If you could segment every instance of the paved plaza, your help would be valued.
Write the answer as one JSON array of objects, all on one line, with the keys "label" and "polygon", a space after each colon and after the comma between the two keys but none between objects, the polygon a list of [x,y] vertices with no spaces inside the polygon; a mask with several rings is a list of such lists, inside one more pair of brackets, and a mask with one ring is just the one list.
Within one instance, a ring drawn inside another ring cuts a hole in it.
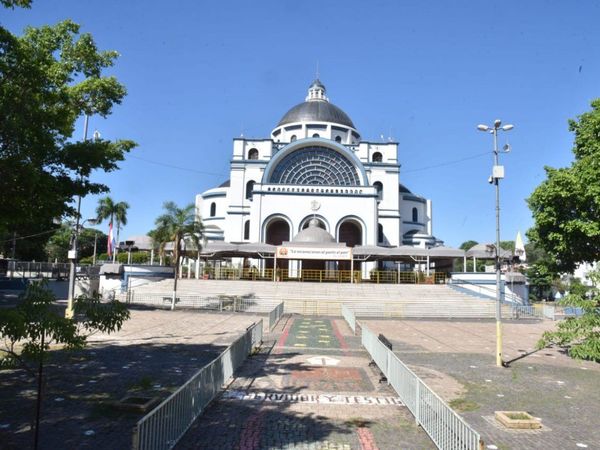
[{"label": "paved plaza", "polygon": [[[131,310],[132,316],[118,333],[108,335],[100,334],[90,337],[90,346],[83,351],[74,353],[55,352],[45,369],[46,382],[40,433],[40,449],[83,449],[88,448],[117,450],[130,448],[133,427],[143,414],[121,411],[110,405],[128,394],[165,398],[186,381],[199,369],[217,356],[250,325],[262,317],[252,315],[220,313],[200,313],[191,311]],[[23,370],[2,370],[0,374],[0,450],[31,448],[33,441],[30,425],[34,415],[36,385],[33,378]]]},{"label": "paved plaza", "polygon": [[[285,315],[273,332],[267,332],[260,352],[247,360],[225,390],[192,426],[176,449],[337,449],[352,450],[431,449],[435,447],[391,388],[380,379],[380,373],[342,318]],[[505,360],[512,360],[508,369],[494,367],[495,323],[489,320],[366,320],[361,323],[391,340],[396,353],[480,433],[488,449],[556,449],[599,448],[600,365],[572,360],[557,349],[532,350],[542,332],[556,326],[550,321],[512,322],[504,324]],[[136,309],[119,334],[91,336],[88,349],[75,353],[55,352],[47,367],[41,438],[41,449],[73,448],[130,449],[133,426],[144,414],[116,410],[112,404],[128,394],[165,398],[217,355],[260,316],[241,314]],[[35,384],[33,378],[23,370],[0,371],[0,449],[22,449],[31,445],[30,423],[34,412]],[[494,410],[524,410],[542,419],[543,427],[540,431],[505,431],[493,419]]]},{"label": "paved plaza", "polygon": [[[507,368],[496,368],[495,363],[495,322],[490,320],[450,321],[395,320],[369,320],[362,322],[376,333],[382,333],[392,342],[395,353],[406,363],[435,391],[454,407],[481,435],[489,449],[600,449],[600,365],[594,362],[573,360],[558,349],[552,348],[534,351],[536,342],[544,330],[554,329],[556,322],[510,322],[504,324],[504,361],[512,361]],[[493,418],[496,410],[522,410],[542,419],[542,430],[508,431],[500,427]]]},{"label": "paved plaza", "polygon": [[423,430],[415,426],[413,417],[401,403],[387,383],[380,383],[380,372],[374,367],[370,367],[368,355],[360,346],[360,339],[351,335],[351,331],[343,320],[319,317],[293,316],[280,322],[280,326],[270,337],[261,354],[247,361],[224,395],[210,406],[191,428],[176,448],[181,449],[238,449],[242,450],[275,449],[351,449],[362,450],[431,449],[435,447]]}]

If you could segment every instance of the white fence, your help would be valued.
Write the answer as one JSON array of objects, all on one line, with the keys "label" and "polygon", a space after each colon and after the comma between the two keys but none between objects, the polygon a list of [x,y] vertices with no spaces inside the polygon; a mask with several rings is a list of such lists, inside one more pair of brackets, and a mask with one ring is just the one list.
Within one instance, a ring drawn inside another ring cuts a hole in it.
[{"label": "white fence", "polygon": [[280,319],[283,315],[284,311],[284,304],[285,303],[281,302],[269,313],[269,330],[272,331],[275,326]]},{"label": "white fence", "polygon": [[[217,311],[270,313],[281,301],[259,299],[248,296],[224,295],[200,295],[184,293],[180,294],[176,294],[174,309],[181,308],[187,308]],[[173,292],[158,293],[138,292],[134,290],[130,290],[126,296],[126,303],[132,304],[152,306],[160,308],[171,309],[173,301]]]},{"label": "white fence", "polygon": [[354,312],[346,305],[342,305],[342,315],[346,321],[348,323],[354,334],[356,334],[356,318]]},{"label": "white fence", "polygon": [[233,374],[255,347],[262,342],[263,328],[263,319],[253,325],[239,338],[230,345],[221,355],[198,371],[194,376],[153,410],[139,421],[134,429],[133,444],[133,450],[168,450],[173,448],[196,419],[204,410],[222,388],[224,384]]},{"label": "white fence", "polygon": [[422,426],[439,449],[447,450],[479,450],[483,445],[479,434],[457,414],[415,374],[389,349],[379,340],[377,336],[366,327],[361,325],[362,331],[362,344],[371,356],[403,402],[415,417],[416,423]]}]

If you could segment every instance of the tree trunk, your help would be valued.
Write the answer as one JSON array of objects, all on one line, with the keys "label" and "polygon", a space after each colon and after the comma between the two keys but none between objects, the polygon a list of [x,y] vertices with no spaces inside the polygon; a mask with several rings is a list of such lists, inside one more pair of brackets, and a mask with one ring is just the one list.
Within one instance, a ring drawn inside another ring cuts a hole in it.
[{"label": "tree trunk", "polygon": [[116,259],[117,257],[119,245],[120,226],[120,222],[118,220],[117,223],[117,227],[116,242],[114,254],[114,258]]},{"label": "tree trunk", "polygon": [[179,242],[180,240],[178,234],[174,243],[173,249],[174,263],[175,263],[174,268],[174,280],[173,297],[172,301],[171,310],[175,309],[176,296],[177,290],[178,275],[179,263]]},{"label": "tree trunk", "polygon": [[[38,386],[36,404],[35,432],[34,433],[34,450],[38,449],[39,436],[40,418],[42,398],[43,369],[43,350],[40,358],[38,370]],[[43,349],[44,345],[44,334],[42,331],[41,342],[41,348]]]}]

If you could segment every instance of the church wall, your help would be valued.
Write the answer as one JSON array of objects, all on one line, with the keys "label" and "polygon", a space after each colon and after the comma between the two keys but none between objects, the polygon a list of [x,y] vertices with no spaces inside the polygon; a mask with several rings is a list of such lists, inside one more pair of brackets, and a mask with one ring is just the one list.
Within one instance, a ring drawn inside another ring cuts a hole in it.
[{"label": "church wall", "polygon": [[307,216],[312,216],[311,203],[316,200],[321,205],[316,215],[324,217],[329,226],[329,232],[337,238],[338,226],[344,219],[354,219],[361,224],[364,244],[376,245],[376,206],[374,196],[353,196],[301,195],[279,194],[267,193],[269,194],[256,194],[251,216],[251,232],[253,240],[264,241],[263,231],[268,217],[282,216],[290,222],[292,231],[292,238],[296,234],[301,223]]}]

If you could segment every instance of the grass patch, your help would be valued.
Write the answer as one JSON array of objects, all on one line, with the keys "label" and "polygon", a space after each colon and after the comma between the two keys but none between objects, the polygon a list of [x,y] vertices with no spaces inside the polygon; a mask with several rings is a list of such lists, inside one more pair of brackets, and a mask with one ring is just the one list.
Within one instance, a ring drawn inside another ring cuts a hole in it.
[{"label": "grass patch", "polygon": [[147,376],[142,376],[138,381],[130,385],[129,388],[130,391],[140,391],[150,390],[152,387],[154,383],[151,377]]},{"label": "grass patch", "polygon": [[458,398],[450,401],[449,406],[455,410],[461,412],[465,412],[474,411],[479,409],[480,405],[472,401],[462,398]]}]

